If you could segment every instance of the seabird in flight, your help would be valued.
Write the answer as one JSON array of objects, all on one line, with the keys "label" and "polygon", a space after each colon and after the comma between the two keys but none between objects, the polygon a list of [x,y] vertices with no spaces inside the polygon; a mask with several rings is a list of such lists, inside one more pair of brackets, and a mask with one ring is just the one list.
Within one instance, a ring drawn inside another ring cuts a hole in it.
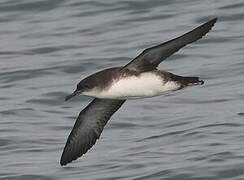
[{"label": "seabird in flight", "polygon": [[153,47],[146,49],[134,59],[124,66],[109,68],[95,73],[85,78],[79,82],[75,91],[71,94],[67,96],[65,100],[68,100],[77,95],[84,95],[94,97],[93,101],[81,111],[68,138],[61,157],[60,164],[65,165],[85,154],[95,143],[100,136],[106,124],[110,118],[123,104],[128,99],[143,98],[157,96],[169,91],[175,91],[193,85],[201,85],[205,83],[197,77],[185,77],[177,75],[157,69],[158,65],[164,60],[183,47],[200,39],[209,32],[216,22],[218,18],[214,18],[189,32],[183,35]]}]

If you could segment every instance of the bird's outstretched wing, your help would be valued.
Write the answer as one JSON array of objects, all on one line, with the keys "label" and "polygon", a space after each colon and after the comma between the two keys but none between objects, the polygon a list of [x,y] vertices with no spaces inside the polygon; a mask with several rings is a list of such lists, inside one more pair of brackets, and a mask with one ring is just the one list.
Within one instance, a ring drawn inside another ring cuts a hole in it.
[{"label": "bird's outstretched wing", "polygon": [[101,99],[95,98],[88,106],[81,111],[69,136],[63,151],[60,162],[61,165],[65,165],[73,160],[74,160],[86,153],[95,143],[100,136],[102,132],[104,127],[112,115],[121,107],[125,100],[115,100]]},{"label": "bird's outstretched wing", "polygon": [[218,18],[214,18],[189,32],[181,36],[161,44],[150,48],[146,49],[134,59],[122,68],[127,69],[132,71],[139,72],[150,71],[154,69],[164,60],[180,49],[188,44],[189,44],[200,39],[209,32],[216,22]]}]

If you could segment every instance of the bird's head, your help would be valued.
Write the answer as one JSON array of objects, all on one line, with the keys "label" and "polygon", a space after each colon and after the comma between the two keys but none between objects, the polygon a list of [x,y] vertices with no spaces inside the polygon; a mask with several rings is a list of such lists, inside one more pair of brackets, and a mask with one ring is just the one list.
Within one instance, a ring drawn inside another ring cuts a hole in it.
[{"label": "bird's head", "polygon": [[77,85],[77,87],[75,91],[71,94],[66,97],[65,100],[66,101],[77,95],[85,95],[90,94],[88,93],[95,89],[97,85],[96,86],[96,81],[93,81],[91,77],[88,77],[80,81]]},{"label": "bird's head", "polygon": [[79,82],[76,89],[72,94],[68,95],[65,99],[66,101],[77,95],[84,95],[89,96],[96,97],[97,93],[98,93],[104,89],[106,89],[112,83],[114,79],[118,78],[120,74],[121,67],[113,67],[115,68],[111,68],[100,71],[93,74],[85,78]]}]

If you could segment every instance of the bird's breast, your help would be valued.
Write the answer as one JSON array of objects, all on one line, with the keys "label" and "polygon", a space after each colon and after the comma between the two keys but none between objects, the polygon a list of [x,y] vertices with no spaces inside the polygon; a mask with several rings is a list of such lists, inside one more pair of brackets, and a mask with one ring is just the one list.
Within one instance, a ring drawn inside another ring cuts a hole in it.
[{"label": "bird's breast", "polygon": [[110,85],[109,87],[101,90],[99,89],[95,89],[92,91],[88,92],[83,95],[87,95],[99,98],[112,99],[128,99],[143,98],[161,95],[165,92],[175,90],[179,88],[180,86],[179,84],[173,81],[166,81],[159,75],[155,73],[151,72],[146,72],[144,73],[143,73],[138,76],[133,75],[133,76],[122,77],[114,80]]}]

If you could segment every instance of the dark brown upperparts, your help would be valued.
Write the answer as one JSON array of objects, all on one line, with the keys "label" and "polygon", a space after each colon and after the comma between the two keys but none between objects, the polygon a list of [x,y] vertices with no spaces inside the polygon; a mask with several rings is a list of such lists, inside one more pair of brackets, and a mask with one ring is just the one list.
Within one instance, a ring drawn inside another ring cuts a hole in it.
[{"label": "dark brown upperparts", "polygon": [[89,76],[80,81],[77,86],[77,90],[87,90],[91,89],[95,87],[101,89],[105,89],[103,88],[109,87],[110,84],[116,79],[120,76],[121,76],[121,72],[120,71],[121,67],[112,67],[114,68],[110,68],[100,71]]},{"label": "dark brown upperparts", "polygon": [[183,47],[200,39],[208,33],[217,21],[217,18],[213,18],[207,22],[188,32],[178,37],[163,43],[146,49],[140,54],[126,65],[122,68],[125,69],[129,69],[138,72],[152,71],[152,70],[156,69],[161,62],[179,50]]},{"label": "dark brown upperparts", "polygon": [[104,89],[109,88],[113,81],[117,80],[120,78],[124,78],[130,76],[139,76],[140,74],[140,73],[126,69],[122,69],[122,67],[112,67],[114,68],[109,68],[95,73],[85,78],[78,83],[76,91],[84,91],[89,90],[95,87],[99,89]]}]

